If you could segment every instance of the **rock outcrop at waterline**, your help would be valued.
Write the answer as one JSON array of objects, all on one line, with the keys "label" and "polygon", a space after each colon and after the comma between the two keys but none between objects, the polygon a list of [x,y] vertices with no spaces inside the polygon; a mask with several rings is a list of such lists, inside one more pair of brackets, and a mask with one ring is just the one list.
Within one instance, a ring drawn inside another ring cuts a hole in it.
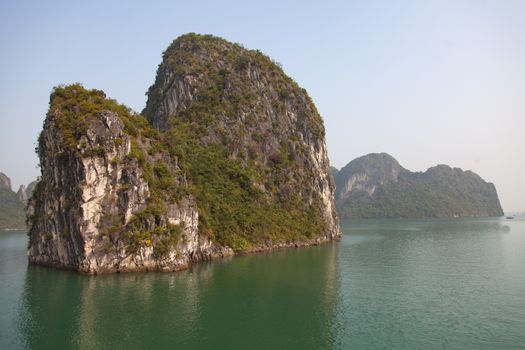
[{"label": "rock outcrop at waterline", "polygon": [[446,165],[440,165],[430,168],[424,172],[412,172],[404,168],[391,156],[385,153],[373,153],[353,160],[340,170],[333,173],[337,187],[336,192],[336,203],[340,216],[346,218],[438,218],[461,217],[502,216],[503,213],[494,184],[485,182],[481,177],[470,171],[464,171],[458,168],[452,168]]},{"label": "rock outcrop at waterline", "polygon": [[102,91],[85,89],[77,84],[54,89],[38,148],[42,174],[29,205],[30,238],[28,254],[30,262],[71,269],[90,274],[123,271],[154,270],[170,271],[184,268],[193,262],[217,257],[281,247],[314,244],[338,239],[341,235],[333,201],[334,186],[330,175],[322,120],[307,93],[282,72],[281,68],[260,52],[248,50],[217,37],[189,34],[176,39],[165,52],[154,85],[148,90],[148,102],[141,116],[108,98]]}]

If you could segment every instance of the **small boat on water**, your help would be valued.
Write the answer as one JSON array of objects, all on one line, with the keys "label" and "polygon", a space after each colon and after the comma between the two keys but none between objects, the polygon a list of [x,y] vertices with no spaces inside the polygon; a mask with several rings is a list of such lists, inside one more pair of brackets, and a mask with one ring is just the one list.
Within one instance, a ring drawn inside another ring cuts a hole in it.
[{"label": "small boat on water", "polygon": [[514,217],[512,216],[507,216],[506,219],[514,219]]}]

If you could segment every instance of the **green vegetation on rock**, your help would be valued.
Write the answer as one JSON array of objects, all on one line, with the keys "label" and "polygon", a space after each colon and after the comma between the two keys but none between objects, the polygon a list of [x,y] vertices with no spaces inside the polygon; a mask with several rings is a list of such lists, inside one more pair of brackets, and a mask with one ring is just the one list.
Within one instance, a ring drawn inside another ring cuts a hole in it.
[{"label": "green vegetation on rock", "polygon": [[195,138],[184,134],[184,127],[180,125],[167,133],[167,140],[176,140],[170,146],[171,153],[179,159],[181,168],[187,172],[189,183],[189,191],[195,196],[199,211],[199,231],[217,241],[238,250],[248,248],[251,243],[259,243],[266,240],[279,241],[313,237],[324,229],[321,219],[315,212],[319,209],[312,206],[310,211],[302,211],[303,206],[298,196],[286,198],[282,196],[276,200],[272,199],[273,193],[268,193],[254,185],[259,177],[255,165],[249,166],[240,159],[231,156],[227,147],[218,143],[204,146],[195,141]]},{"label": "green vegetation on rock", "polygon": [[[48,114],[54,115],[57,119],[63,146],[68,150],[75,152],[79,149],[82,135],[85,135],[90,125],[97,120],[97,115],[107,111],[115,113],[123,120],[127,133],[136,137],[142,134],[149,135],[152,129],[144,118],[137,114],[127,107],[119,103],[112,99],[107,98],[103,91],[95,89],[85,89],[80,83],[55,87],[50,95],[50,106]],[[86,157],[93,154],[101,156],[105,154],[106,150],[97,148],[90,153],[85,154]]]}]

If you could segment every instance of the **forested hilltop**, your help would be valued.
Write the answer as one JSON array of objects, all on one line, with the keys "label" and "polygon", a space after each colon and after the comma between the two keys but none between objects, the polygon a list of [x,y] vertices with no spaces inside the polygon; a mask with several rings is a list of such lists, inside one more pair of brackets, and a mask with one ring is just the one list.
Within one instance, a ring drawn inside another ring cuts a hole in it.
[{"label": "forested hilltop", "polygon": [[488,183],[475,173],[443,165],[432,167],[424,172],[412,172],[404,168],[391,156],[385,153],[369,154],[352,161],[340,170],[332,171],[336,184],[336,206],[341,217],[346,218],[436,218],[459,217],[502,216],[503,213],[495,187],[492,183]]}]

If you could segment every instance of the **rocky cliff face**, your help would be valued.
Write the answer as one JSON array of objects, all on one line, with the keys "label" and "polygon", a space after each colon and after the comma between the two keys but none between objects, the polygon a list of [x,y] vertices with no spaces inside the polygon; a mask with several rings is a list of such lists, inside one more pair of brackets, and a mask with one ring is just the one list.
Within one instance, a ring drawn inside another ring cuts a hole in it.
[{"label": "rocky cliff face", "polygon": [[33,181],[26,186],[24,185],[20,185],[19,189],[17,192],[17,197],[19,201],[25,204],[26,204],[31,197],[37,183],[37,181]]},{"label": "rocky cliff face", "polygon": [[10,191],[12,190],[11,185],[11,181],[9,177],[3,173],[0,172],[0,188],[10,190]]},{"label": "rocky cliff face", "polygon": [[22,229],[26,227],[25,222],[24,203],[17,198],[17,194],[11,189],[11,179],[6,175],[0,172],[0,229]]},{"label": "rocky cliff face", "polygon": [[150,89],[144,114],[147,120],[105,96],[101,91],[85,89],[78,85],[56,88],[51,96],[50,107],[39,142],[42,176],[31,201],[29,258],[30,262],[77,270],[86,273],[146,270],[176,270],[203,259],[280,247],[313,244],[340,238],[340,232],[333,203],[333,184],[330,176],[322,121],[309,97],[269,59],[259,52],[249,50],[215,37],[190,34],[177,39],[166,51],[154,84]]},{"label": "rocky cliff face", "polygon": [[430,217],[501,216],[503,212],[494,185],[486,182],[473,172],[450,167],[446,165],[440,165],[430,168],[425,173],[417,173],[411,172],[401,167],[395,159],[386,153],[371,154],[355,159],[337,173],[336,178],[336,204],[341,216],[347,218],[379,218],[402,217],[422,218]]},{"label": "rocky cliff face", "polygon": [[[176,270],[187,266],[192,259],[231,253],[228,249],[217,248],[207,239],[198,237],[197,228],[198,215],[195,204],[190,196],[181,198],[177,203],[165,203],[161,200],[152,197],[149,181],[156,181],[147,176],[139,163],[148,164],[155,161],[145,157],[139,148],[149,149],[149,140],[138,135],[146,130],[140,128],[141,117],[132,114],[124,108],[109,100],[99,91],[86,91],[80,86],[75,85],[63,88],[56,88],[52,96],[50,108],[39,142],[42,176],[31,201],[29,259],[33,263],[77,270],[88,274],[121,271],[152,270]],[[67,119],[72,117],[78,123],[71,134]]]}]

